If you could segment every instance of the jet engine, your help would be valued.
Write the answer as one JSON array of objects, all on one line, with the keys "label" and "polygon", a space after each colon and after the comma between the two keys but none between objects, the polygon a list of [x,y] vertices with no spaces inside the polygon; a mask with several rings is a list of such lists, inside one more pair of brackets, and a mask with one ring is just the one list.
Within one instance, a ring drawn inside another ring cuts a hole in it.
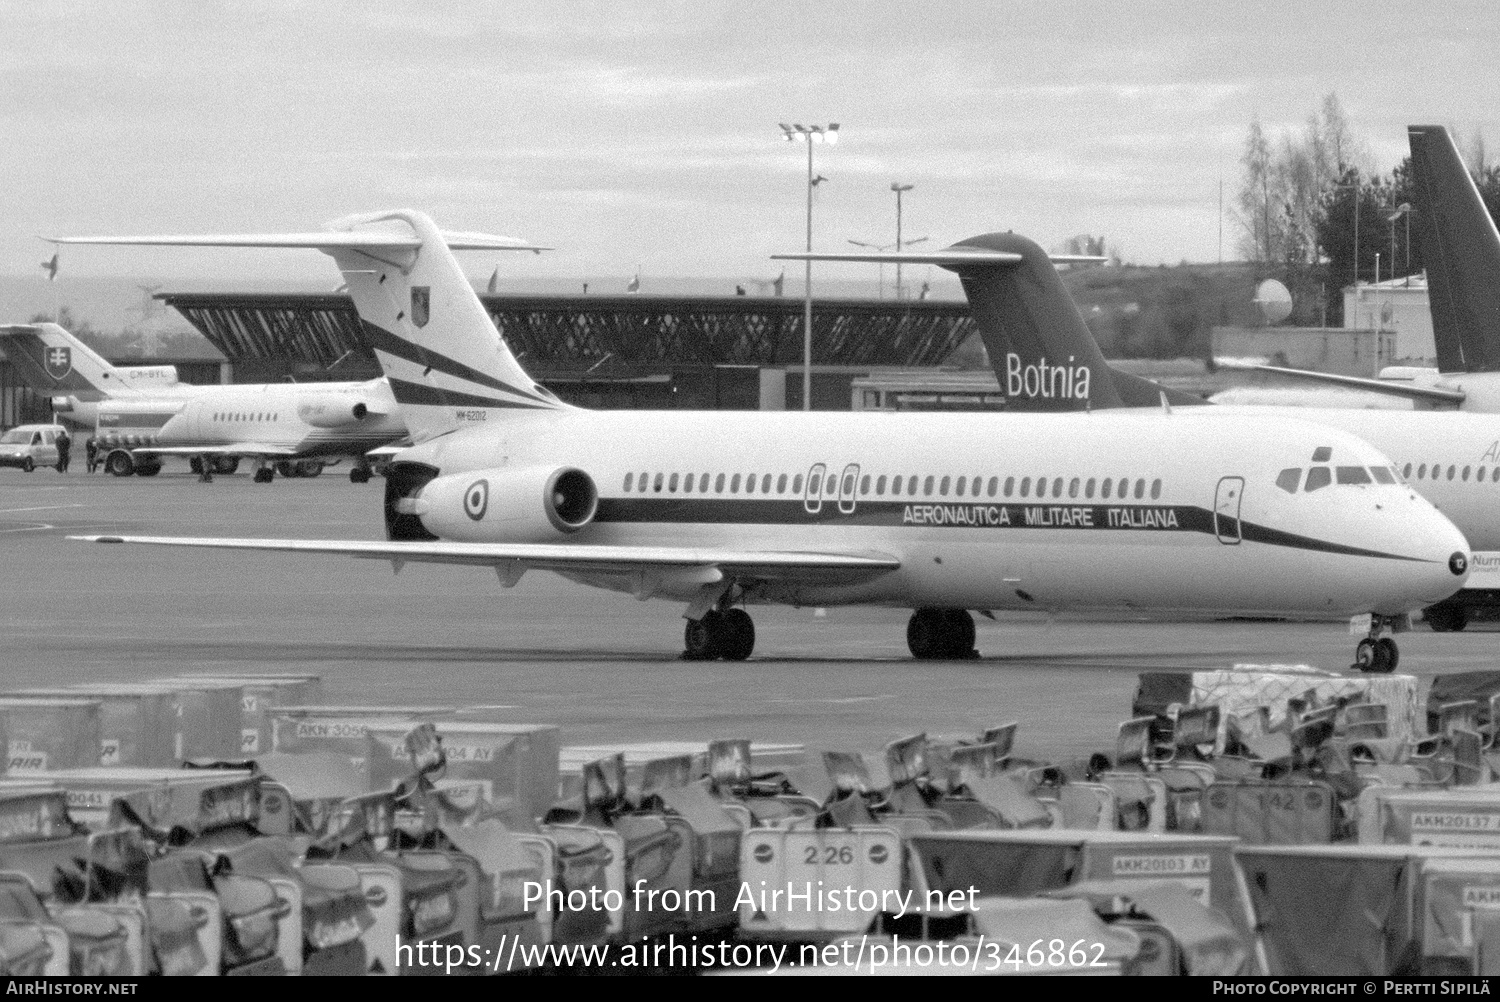
[{"label": "jet engine", "polygon": [[598,509],[598,491],[590,475],[573,467],[533,467],[518,469],[498,468],[439,476],[426,485],[415,496],[403,499],[397,506],[418,517],[424,529],[442,539],[475,542],[546,542],[573,534],[591,523]]},{"label": "jet engine", "polygon": [[381,416],[382,412],[377,405],[357,397],[330,394],[311,398],[299,403],[297,409],[298,418],[312,427],[332,429],[356,425],[373,416]]}]

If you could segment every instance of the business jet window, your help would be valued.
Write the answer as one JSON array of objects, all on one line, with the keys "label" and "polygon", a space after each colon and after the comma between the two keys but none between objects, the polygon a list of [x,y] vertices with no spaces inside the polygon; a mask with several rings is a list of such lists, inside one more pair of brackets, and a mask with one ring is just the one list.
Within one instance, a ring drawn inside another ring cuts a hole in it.
[{"label": "business jet window", "polygon": [[1276,485],[1281,489],[1289,493],[1296,493],[1301,477],[1301,468],[1290,468],[1282,470],[1276,480]]},{"label": "business jet window", "polygon": [[941,478],[939,489],[939,493],[943,496],[948,496],[951,479],[948,475]]},{"label": "business jet window", "polygon": [[1075,477],[1069,482],[1068,493],[1069,498],[1076,498],[1079,493],[1081,482],[1080,478]]},{"label": "business jet window", "polygon": [[1417,479],[1425,479],[1427,469],[1427,465],[1425,463],[1420,465],[1417,472]]},{"label": "business jet window", "polygon": [[887,482],[887,475],[880,475],[875,482],[875,492],[879,497],[884,495]]},{"label": "business jet window", "polygon": [[741,474],[736,474],[732,476],[730,483],[730,493],[738,493],[741,481]]},{"label": "business jet window", "polygon": [[927,496],[931,496],[934,490],[934,484],[935,478],[930,475],[925,478],[923,494]]},{"label": "business jet window", "polygon": [[990,477],[987,488],[987,495],[992,498],[997,496],[999,488],[999,477]]},{"label": "business jet window", "polygon": [[1412,472],[1412,463],[1406,463],[1402,472],[1402,479],[1409,479]]},{"label": "business jet window", "polygon": [[1492,471],[1492,477],[1491,475],[1492,482],[1500,483],[1500,466],[1496,466]]},{"label": "business jet window", "polygon": [[795,495],[802,493],[803,477],[800,473],[793,477],[791,489],[791,493]]},{"label": "business jet window", "polygon": [[1465,466],[1462,471],[1461,477],[1463,481],[1467,481],[1469,479],[1471,471],[1471,467]]},{"label": "business jet window", "polygon": [[1370,472],[1376,482],[1389,485],[1397,483],[1397,478],[1391,469],[1384,467],[1371,467]]},{"label": "business jet window", "polygon": [[966,492],[967,478],[963,477],[958,477],[955,481],[955,492],[956,496],[960,497],[964,496]]},{"label": "business jet window", "polygon": [[1108,499],[1111,495],[1111,488],[1112,480],[1109,478],[1104,478],[1101,483],[1100,488],[1100,495],[1101,499]]},{"label": "business jet window", "polygon": [[747,494],[754,493],[756,489],[757,476],[754,474],[746,476],[745,485],[745,490]]},{"label": "business jet window", "polygon": [[1482,465],[1477,468],[1475,476],[1476,482],[1481,482],[1485,480],[1486,476],[1486,468]]},{"label": "business jet window", "polygon": [[662,491],[664,479],[664,474],[660,472],[655,474],[653,484],[653,491],[658,493]]},{"label": "business jet window", "polygon": [[625,475],[623,483],[623,490],[628,493],[631,490],[634,476],[633,472]]},{"label": "business jet window", "polygon": [[1338,466],[1336,470],[1337,483],[1344,485],[1368,484],[1372,482],[1371,474],[1362,466]]},{"label": "business jet window", "polygon": [[726,475],[720,472],[715,479],[714,489],[716,493],[723,493],[726,481]]},{"label": "business jet window", "polygon": [[1021,479],[1019,496],[1023,498],[1027,497],[1029,494],[1031,480],[1028,476]]},{"label": "business jet window", "polygon": [[1154,500],[1159,499],[1162,487],[1162,482],[1159,478],[1152,481],[1150,497]]},{"label": "business jet window", "polygon": [[784,494],[786,491],[788,480],[788,476],[783,473],[778,477],[776,489],[778,494]]},{"label": "business jet window", "polygon": [[1143,477],[1136,481],[1134,492],[1134,499],[1142,499],[1145,492],[1146,482]]},{"label": "business jet window", "polygon": [[670,477],[668,487],[669,492],[675,493],[677,491],[679,484],[679,473],[673,473]]},{"label": "business jet window", "polygon": [[767,494],[771,493],[773,476],[769,474],[765,474],[762,479],[761,492]]},{"label": "business jet window", "polygon": [[1447,472],[1447,480],[1452,481],[1455,477],[1456,469],[1456,465],[1449,465]]},{"label": "business jet window", "polygon": [[1312,467],[1308,472],[1304,487],[1305,491],[1310,493],[1328,486],[1332,483],[1332,473],[1329,467]]}]

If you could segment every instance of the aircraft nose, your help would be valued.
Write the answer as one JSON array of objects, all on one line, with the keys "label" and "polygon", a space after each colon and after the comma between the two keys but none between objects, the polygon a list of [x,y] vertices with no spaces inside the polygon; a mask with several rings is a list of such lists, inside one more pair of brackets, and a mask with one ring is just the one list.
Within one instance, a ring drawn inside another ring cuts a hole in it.
[{"label": "aircraft nose", "polygon": [[1433,511],[1431,528],[1421,554],[1426,559],[1420,566],[1424,569],[1418,573],[1421,579],[1423,604],[1432,604],[1450,596],[1466,584],[1470,569],[1470,548],[1467,540],[1459,529],[1443,515]]}]

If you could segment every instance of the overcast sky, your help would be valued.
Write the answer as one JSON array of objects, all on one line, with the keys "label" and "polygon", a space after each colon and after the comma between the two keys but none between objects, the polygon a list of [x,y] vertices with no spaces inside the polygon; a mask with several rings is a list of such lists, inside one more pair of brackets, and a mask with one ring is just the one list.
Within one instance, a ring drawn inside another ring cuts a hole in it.
[{"label": "overcast sky", "polygon": [[[904,197],[903,235],[939,246],[977,233],[1013,228],[1049,246],[1075,233],[1104,234],[1134,262],[1214,261],[1219,254],[1218,189],[1234,194],[1241,145],[1253,115],[1271,130],[1298,129],[1332,90],[1383,172],[1405,154],[1407,123],[1449,123],[1466,138],[1480,128],[1500,156],[1500,10],[1493,2],[1299,3],[880,2],[850,3],[429,2],[185,3],[0,0],[0,272],[40,274],[41,234],[310,230],[348,212],[397,207],[424,209],[446,227],[516,235],[559,248],[554,254],[502,263],[502,275],[770,277],[770,252],[800,249],[804,238],[805,149],[781,141],[777,122],[841,123],[841,144],[816,149],[815,249],[895,241],[894,180],[915,185]],[[334,275],[332,263],[314,253],[87,249],[64,251],[67,274],[152,274],[172,277]],[[1224,255],[1234,256],[1235,223],[1225,220]]]}]

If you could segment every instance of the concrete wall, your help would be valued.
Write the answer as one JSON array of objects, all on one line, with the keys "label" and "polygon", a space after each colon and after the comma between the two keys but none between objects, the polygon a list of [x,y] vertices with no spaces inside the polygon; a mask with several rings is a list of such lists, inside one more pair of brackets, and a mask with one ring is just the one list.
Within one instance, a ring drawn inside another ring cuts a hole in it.
[{"label": "concrete wall", "polygon": [[1396,333],[1391,330],[1378,331],[1369,329],[1273,327],[1214,327],[1211,331],[1212,355],[1217,359],[1261,360],[1277,365],[1352,376],[1375,377],[1383,366],[1396,363]]}]

